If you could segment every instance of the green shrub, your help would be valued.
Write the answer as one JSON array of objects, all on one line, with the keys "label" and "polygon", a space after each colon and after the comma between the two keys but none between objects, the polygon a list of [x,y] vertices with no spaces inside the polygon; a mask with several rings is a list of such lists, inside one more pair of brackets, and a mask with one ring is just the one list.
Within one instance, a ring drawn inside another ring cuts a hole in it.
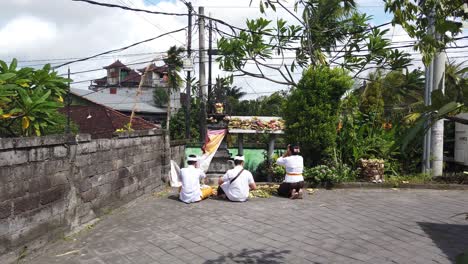
[{"label": "green shrub", "polygon": [[285,171],[284,167],[281,166],[276,164],[276,162],[274,162],[270,167],[267,160],[266,160],[261,163],[258,166],[255,172],[255,180],[261,182],[267,182],[270,175],[271,177],[272,182],[282,182],[284,179],[285,175]]},{"label": "green shrub", "polygon": [[290,95],[284,105],[283,113],[286,124],[286,136],[289,142],[296,142],[300,144],[304,159],[306,165],[315,165],[319,164],[329,157],[336,145],[336,129],[338,122],[338,108],[343,94],[352,87],[353,82],[351,78],[345,70],[337,68],[332,69],[324,66],[310,67],[303,75],[296,88],[292,90]]},{"label": "green shrub", "polygon": [[313,186],[319,186],[330,187],[334,184],[344,182],[354,181],[356,178],[356,174],[350,167],[345,164],[341,164],[340,166],[334,166],[320,165],[310,168],[305,168],[303,173],[304,177],[304,180]]}]

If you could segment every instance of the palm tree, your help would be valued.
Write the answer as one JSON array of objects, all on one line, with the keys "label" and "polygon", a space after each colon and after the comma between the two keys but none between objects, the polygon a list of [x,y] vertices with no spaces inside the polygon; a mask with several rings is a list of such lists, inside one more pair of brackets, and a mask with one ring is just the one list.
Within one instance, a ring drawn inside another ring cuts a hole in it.
[{"label": "palm tree", "polygon": [[212,107],[213,103],[217,102],[221,102],[225,104],[225,108],[228,113],[232,108],[233,104],[239,101],[242,97],[246,95],[246,93],[241,91],[241,88],[236,86],[232,86],[233,80],[233,75],[228,77],[216,77],[216,83],[213,90],[213,96],[210,96],[214,102],[210,102],[210,107]]},{"label": "palm tree", "polygon": [[181,56],[185,51],[184,47],[171,46],[167,52],[167,57],[162,61],[167,65],[168,69],[168,82],[169,88],[168,95],[167,111],[166,128],[168,129],[170,128],[171,108],[171,96],[172,92],[179,92],[179,89],[183,81],[179,73],[183,66],[183,61]]},{"label": "palm tree", "polygon": [[241,92],[241,88],[236,86],[228,86],[230,87],[226,87],[226,92],[225,92],[227,97],[229,97],[233,98],[237,100],[240,100],[244,95],[245,97],[246,93],[242,91]]}]

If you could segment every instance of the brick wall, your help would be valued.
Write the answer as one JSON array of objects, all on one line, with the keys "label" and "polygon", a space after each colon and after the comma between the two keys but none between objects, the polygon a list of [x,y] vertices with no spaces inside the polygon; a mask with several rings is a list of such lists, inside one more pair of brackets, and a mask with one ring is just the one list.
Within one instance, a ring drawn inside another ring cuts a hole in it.
[{"label": "brick wall", "polygon": [[30,250],[39,248],[48,242],[64,236],[69,233],[77,230],[106,212],[145,194],[151,193],[163,185],[162,178],[168,173],[171,149],[168,136],[162,131],[142,131],[129,134],[122,134],[116,138],[91,140],[90,136],[85,134],[70,138],[63,136],[53,136],[26,138],[0,139],[0,263],[7,263],[15,259],[18,252],[25,246]]}]

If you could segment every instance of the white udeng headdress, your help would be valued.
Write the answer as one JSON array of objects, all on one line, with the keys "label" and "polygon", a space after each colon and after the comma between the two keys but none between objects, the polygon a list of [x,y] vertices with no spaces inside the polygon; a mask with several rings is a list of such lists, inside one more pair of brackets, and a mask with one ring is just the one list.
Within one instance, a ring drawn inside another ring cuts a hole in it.
[{"label": "white udeng headdress", "polygon": [[235,155],[234,160],[237,160],[244,161],[244,156],[236,156]]},{"label": "white udeng headdress", "polygon": [[188,161],[198,161],[198,158],[196,156],[194,157],[189,156],[187,160]]}]

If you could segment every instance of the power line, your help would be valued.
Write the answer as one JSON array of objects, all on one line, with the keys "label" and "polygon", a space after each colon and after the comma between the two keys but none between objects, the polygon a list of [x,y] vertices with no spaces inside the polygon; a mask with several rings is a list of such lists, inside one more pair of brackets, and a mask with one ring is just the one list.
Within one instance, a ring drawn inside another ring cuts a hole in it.
[{"label": "power line", "polygon": [[[140,15],[142,16],[138,16],[142,18],[150,24],[157,28],[158,29],[162,31],[164,31],[161,27],[156,24],[155,24],[145,17],[146,16]],[[185,44],[171,35],[170,37],[177,41],[178,42],[184,45]],[[127,0],[132,6],[136,7],[136,6],[131,0]],[[122,1],[124,0],[118,0],[121,1],[125,6],[129,7],[123,2]]]},{"label": "power line", "polygon": [[[102,55],[119,52],[138,45],[144,43],[160,38],[164,36],[168,35],[182,31],[186,29],[186,27],[183,27],[183,28],[164,33],[155,37],[141,41],[132,44],[121,48],[108,51],[84,58],[71,61],[64,63],[54,67],[55,69],[74,63],[88,60],[92,58],[98,57]],[[77,0],[72,0],[75,1],[79,1]]]},{"label": "power line", "polygon": [[[156,11],[147,10],[143,9],[131,8],[124,6],[113,4],[103,3],[90,0],[73,0],[71,1],[84,2],[89,3],[89,4],[101,6],[113,8],[119,8],[125,10],[137,12],[142,12],[146,13],[162,15],[179,16],[188,16],[188,14],[182,13],[176,13]],[[241,28],[230,24],[220,19],[215,18],[199,14],[194,14],[194,15],[205,19],[214,21],[219,23],[228,27],[234,32],[234,29],[246,32],[268,36],[277,37],[301,37],[300,35],[296,36],[284,35],[274,34],[265,32],[261,32],[253,31],[249,29]],[[346,33],[349,34],[355,34],[381,27],[391,24],[391,21],[386,23],[372,27],[367,27],[359,31]],[[331,30],[320,31],[326,33]]]},{"label": "power line", "polygon": [[[129,66],[143,64],[148,63],[156,61],[160,61],[163,59],[159,59],[157,60],[150,60],[141,62],[133,63],[129,63],[124,65],[126,66],[114,67],[117,68],[126,68],[124,67]],[[104,68],[95,68],[97,69],[93,69],[80,71],[69,73],[72,75],[84,73],[86,73],[98,71],[104,70]],[[67,74],[59,74],[59,76],[63,76]]]}]

